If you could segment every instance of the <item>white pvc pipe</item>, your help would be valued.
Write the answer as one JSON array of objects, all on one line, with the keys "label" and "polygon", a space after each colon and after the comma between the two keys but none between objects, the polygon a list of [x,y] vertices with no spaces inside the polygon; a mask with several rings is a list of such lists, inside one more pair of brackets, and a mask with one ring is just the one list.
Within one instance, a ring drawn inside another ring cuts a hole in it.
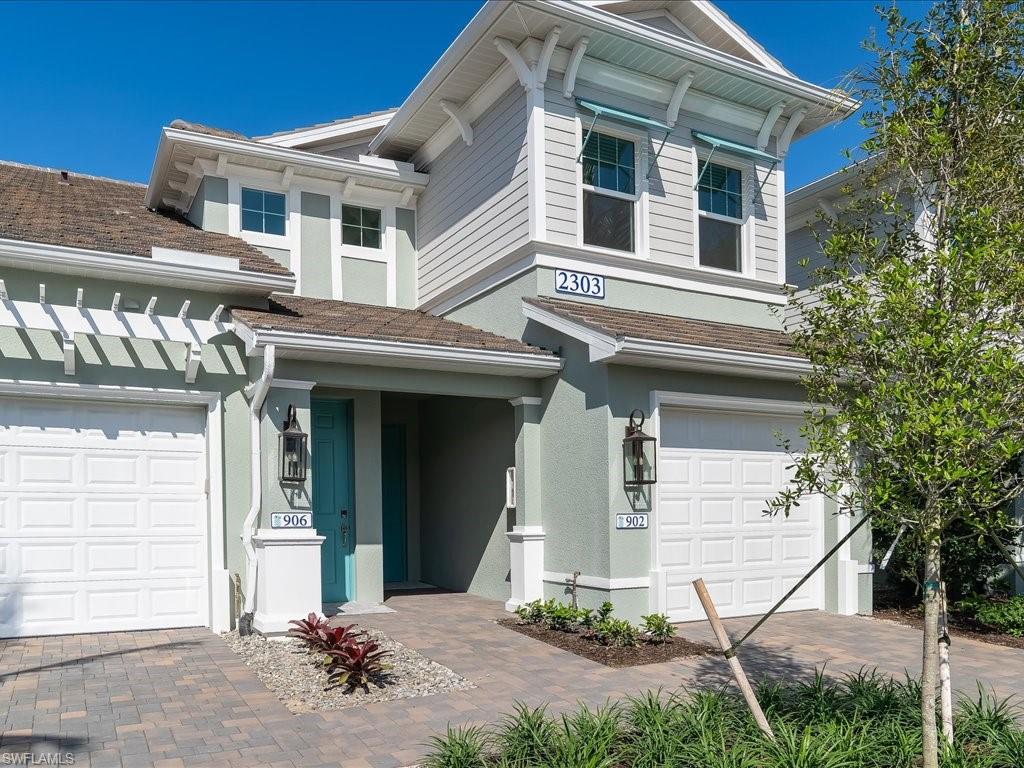
[{"label": "white pvc pipe", "polygon": [[257,560],[253,540],[262,500],[261,443],[261,411],[274,378],[275,356],[275,345],[267,345],[264,349],[264,364],[263,371],[259,379],[251,385],[250,420],[251,464],[251,505],[243,523],[241,535],[246,561],[246,571],[243,604],[243,614],[252,614],[254,610],[257,572]]}]

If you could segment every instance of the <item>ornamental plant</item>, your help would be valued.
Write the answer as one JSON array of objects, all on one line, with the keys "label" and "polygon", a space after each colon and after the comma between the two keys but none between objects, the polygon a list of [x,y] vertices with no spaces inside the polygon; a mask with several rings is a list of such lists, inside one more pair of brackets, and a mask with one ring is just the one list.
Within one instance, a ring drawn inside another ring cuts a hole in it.
[{"label": "ornamental plant", "polygon": [[895,5],[879,10],[886,29],[881,40],[868,42],[875,63],[852,78],[865,107],[861,120],[870,137],[861,145],[868,160],[854,167],[838,219],[822,216],[824,264],[813,271],[810,293],[790,291],[788,313],[794,350],[810,361],[810,372],[802,379],[809,403],[791,486],[769,505],[772,512],[788,513],[805,494],[820,493],[835,500],[841,514],[869,515],[890,528],[904,527],[917,546],[925,623],[920,698],[923,768],[938,768],[940,751],[936,723],[939,593],[943,569],[943,540],[957,522],[981,538],[1010,528],[1009,506],[1024,490],[1024,265],[1024,8],[1011,0],[938,0],[918,22],[906,19]]},{"label": "ornamental plant", "polygon": [[641,631],[645,640],[651,643],[662,644],[670,641],[676,634],[676,627],[668,621],[668,617],[663,614],[649,614],[641,617]]},{"label": "ornamental plant", "polygon": [[330,683],[346,685],[350,688],[361,687],[366,688],[369,682],[380,677],[386,670],[384,659],[391,655],[391,651],[381,649],[379,643],[365,638],[360,638],[340,647],[328,651],[329,662],[328,669]]}]

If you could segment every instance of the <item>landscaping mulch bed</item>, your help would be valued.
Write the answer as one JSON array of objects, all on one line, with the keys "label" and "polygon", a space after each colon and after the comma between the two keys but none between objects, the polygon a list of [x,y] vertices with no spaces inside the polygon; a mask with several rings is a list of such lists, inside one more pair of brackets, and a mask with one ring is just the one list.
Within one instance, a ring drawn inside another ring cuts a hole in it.
[{"label": "landscaping mulch bed", "polygon": [[389,668],[383,676],[365,689],[328,684],[327,670],[319,661],[323,655],[309,653],[303,643],[291,638],[267,638],[257,633],[242,638],[236,631],[221,635],[229,646],[259,678],[293,713],[338,710],[370,703],[412,698],[474,688],[473,684],[449,669],[389,638],[377,630],[366,629],[365,634],[393,654],[384,660]]},{"label": "landscaping mulch bed", "polygon": [[539,624],[527,624],[512,618],[498,619],[498,624],[537,640],[611,667],[629,667],[663,662],[677,658],[709,655],[718,652],[708,644],[693,642],[677,636],[664,643],[641,643],[634,647],[621,647],[605,646],[578,633],[554,630]]},{"label": "landscaping mulch bed", "polygon": [[[1016,637],[991,631],[979,625],[966,617],[959,616],[951,612],[949,619],[950,633],[952,638],[962,637],[1000,646],[1024,649],[1024,637]],[[923,630],[923,617],[917,608],[887,607],[873,609],[872,617],[878,619],[895,623]]]}]

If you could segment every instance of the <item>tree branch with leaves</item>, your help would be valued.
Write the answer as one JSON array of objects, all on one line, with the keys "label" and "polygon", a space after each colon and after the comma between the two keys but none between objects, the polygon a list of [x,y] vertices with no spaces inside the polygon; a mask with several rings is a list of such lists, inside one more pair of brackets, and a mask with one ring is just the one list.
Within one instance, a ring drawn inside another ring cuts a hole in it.
[{"label": "tree branch with leaves", "polygon": [[868,44],[874,63],[852,81],[865,106],[861,120],[871,136],[861,147],[868,159],[852,167],[839,220],[825,219],[820,237],[825,263],[813,271],[811,290],[788,293],[793,347],[808,359],[811,369],[803,382],[813,407],[804,415],[803,450],[794,456],[794,480],[771,504],[772,512],[787,513],[805,494],[823,494],[835,500],[842,514],[867,515],[895,527],[903,526],[921,543],[925,626],[922,654],[922,719],[925,768],[937,768],[939,751],[935,699],[942,540],[952,524],[984,535],[1014,526],[1010,505],[1024,490],[1024,228],[1024,9],[1019,3],[1002,0],[941,0],[919,22],[906,19],[895,6],[879,10],[885,25],[885,36]]}]

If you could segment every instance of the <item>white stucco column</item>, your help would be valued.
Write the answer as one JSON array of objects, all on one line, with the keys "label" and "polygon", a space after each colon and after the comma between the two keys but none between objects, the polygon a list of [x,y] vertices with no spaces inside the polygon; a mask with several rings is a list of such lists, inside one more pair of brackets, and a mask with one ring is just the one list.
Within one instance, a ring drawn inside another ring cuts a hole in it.
[{"label": "white stucco column", "polygon": [[[860,564],[852,556],[851,542],[847,541],[842,546],[837,554],[837,614],[842,615],[857,615],[859,606],[859,582]],[[837,518],[837,538],[840,539],[848,534],[851,528],[851,519],[849,515],[841,514]]]},{"label": "white stucco column", "polygon": [[544,531],[542,525],[541,490],[541,446],[540,435],[541,399],[536,397],[521,397],[510,401],[515,409],[515,455],[516,459],[515,508],[515,525],[507,534],[510,544],[511,595],[505,606],[508,611],[521,605],[543,597],[544,551]]},{"label": "white stucco column", "polygon": [[305,618],[310,612],[320,614],[322,609],[321,584],[321,546],[326,537],[318,535],[314,529],[260,529],[253,540],[257,555],[258,566],[256,611],[253,620],[253,629],[264,634],[283,634],[289,629],[289,620]]}]

